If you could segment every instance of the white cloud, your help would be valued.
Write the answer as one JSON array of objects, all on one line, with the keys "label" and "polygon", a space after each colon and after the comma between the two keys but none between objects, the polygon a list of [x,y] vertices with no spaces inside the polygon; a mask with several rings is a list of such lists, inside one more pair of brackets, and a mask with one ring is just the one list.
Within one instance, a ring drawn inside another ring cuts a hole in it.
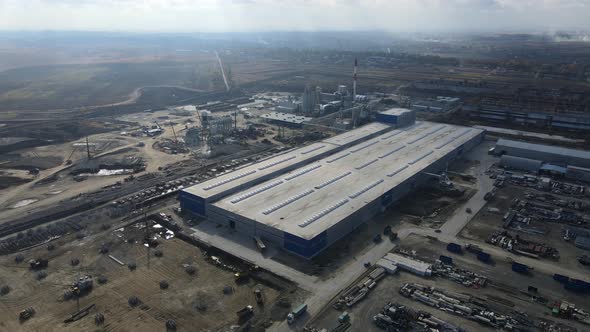
[{"label": "white cloud", "polygon": [[92,30],[163,31],[241,31],[345,29],[377,29],[410,31],[429,30],[547,29],[578,27],[587,29],[590,25],[590,0],[291,0],[71,0],[0,0],[0,29],[59,29]]}]

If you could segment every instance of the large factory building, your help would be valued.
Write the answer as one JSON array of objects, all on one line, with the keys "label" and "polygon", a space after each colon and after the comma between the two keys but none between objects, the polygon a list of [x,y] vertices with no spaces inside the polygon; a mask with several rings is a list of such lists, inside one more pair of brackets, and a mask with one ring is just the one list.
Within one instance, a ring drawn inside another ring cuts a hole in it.
[{"label": "large factory building", "polygon": [[284,153],[212,179],[183,190],[179,197],[182,210],[206,217],[215,222],[234,229],[239,232],[276,244],[288,251],[305,258],[312,258],[388,206],[397,201],[429,178],[424,172],[438,172],[445,169],[449,162],[458,157],[481,142],[484,134],[482,130],[445,124],[426,122],[407,122],[408,115],[398,110],[392,112],[383,112],[378,118],[382,123],[373,123],[313,144]]}]

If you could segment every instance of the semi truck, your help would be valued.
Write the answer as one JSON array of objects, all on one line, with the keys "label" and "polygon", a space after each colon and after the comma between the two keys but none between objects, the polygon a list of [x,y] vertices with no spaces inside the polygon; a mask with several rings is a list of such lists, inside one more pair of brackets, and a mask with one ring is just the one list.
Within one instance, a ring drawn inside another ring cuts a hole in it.
[{"label": "semi truck", "polygon": [[307,308],[307,304],[301,304],[292,311],[287,315],[287,320],[288,324],[292,324],[295,320],[306,312]]},{"label": "semi truck", "polygon": [[447,250],[453,253],[460,254],[462,254],[462,249],[461,245],[454,243],[449,243],[447,246]]},{"label": "semi truck", "polygon": [[236,314],[239,318],[243,318],[252,314],[253,312],[253,307],[250,305],[248,305],[243,308],[237,311]]},{"label": "semi truck", "polygon": [[254,295],[256,303],[259,305],[263,305],[264,300],[263,299],[262,291],[259,289],[255,289],[254,291]]}]

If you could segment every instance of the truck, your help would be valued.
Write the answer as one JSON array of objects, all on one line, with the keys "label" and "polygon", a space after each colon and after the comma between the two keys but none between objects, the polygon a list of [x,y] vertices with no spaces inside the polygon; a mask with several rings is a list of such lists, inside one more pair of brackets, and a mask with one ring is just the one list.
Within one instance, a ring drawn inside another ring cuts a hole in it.
[{"label": "truck", "polygon": [[442,255],[440,255],[439,259],[443,264],[448,265],[453,265],[453,259],[450,257]]},{"label": "truck", "polygon": [[447,246],[447,250],[453,253],[460,254],[462,254],[462,249],[461,245],[454,243],[449,243]]},{"label": "truck", "polygon": [[245,282],[249,279],[249,274],[246,270],[245,272],[236,272],[234,275],[234,279],[236,283],[240,283]]},{"label": "truck", "polygon": [[250,305],[248,305],[243,308],[237,311],[236,314],[240,319],[250,315],[253,313],[253,307]]},{"label": "truck", "polygon": [[512,265],[512,270],[515,272],[523,274],[528,274],[532,269],[532,268],[524,264],[522,264],[517,262],[513,262]]},{"label": "truck", "polygon": [[90,291],[93,287],[93,280],[92,276],[88,275],[85,275],[85,276],[77,278],[74,282],[71,287],[71,290],[75,295],[79,296],[86,293],[90,292]]},{"label": "truck", "polygon": [[295,320],[297,318],[304,314],[307,310],[307,304],[301,304],[292,311],[287,315],[287,320],[288,324],[292,324]]},{"label": "truck", "polygon": [[33,270],[38,270],[43,269],[48,267],[48,260],[39,258],[40,259],[33,259],[29,261],[30,268]]},{"label": "truck", "polygon": [[36,313],[35,309],[32,307],[28,307],[20,312],[19,315],[19,319],[21,322],[29,319]]},{"label": "truck", "polygon": [[485,263],[490,263],[491,261],[491,255],[488,253],[481,251],[477,253],[477,259]]},{"label": "truck", "polygon": [[254,293],[255,300],[258,305],[262,305],[263,303],[263,298],[262,291],[260,289],[256,289],[255,288]]},{"label": "truck", "polygon": [[350,316],[348,312],[346,311],[344,311],[338,318],[338,322],[343,323],[345,323],[349,321],[350,320]]}]

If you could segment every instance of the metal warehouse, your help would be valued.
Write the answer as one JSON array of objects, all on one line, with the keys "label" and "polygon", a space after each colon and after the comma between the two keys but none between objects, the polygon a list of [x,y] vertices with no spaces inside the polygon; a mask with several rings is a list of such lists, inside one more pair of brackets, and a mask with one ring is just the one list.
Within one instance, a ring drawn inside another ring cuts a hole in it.
[{"label": "metal warehouse", "polygon": [[422,172],[436,172],[444,169],[449,162],[480,143],[483,138],[483,130],[428,122],[419,122],[404,128],[394,129],[384,124],[374,123],[308,146],[288,152],[185,189],[180,194],[181,209],[206,217],[215,222],[235,229],[239,232],[274,243],[292,253],[310,259],[397,200],[430,178]]},{"label": "metal warehouse", "polygon": [[495,152],[502,155],[504,154],[518,157],[539,160],[547,163],[560,164],[564,164],[581,167],[590,168],[590,151],[586,151],[546,145],[529,143],[504,139],[499,139],[495,148]]}]

